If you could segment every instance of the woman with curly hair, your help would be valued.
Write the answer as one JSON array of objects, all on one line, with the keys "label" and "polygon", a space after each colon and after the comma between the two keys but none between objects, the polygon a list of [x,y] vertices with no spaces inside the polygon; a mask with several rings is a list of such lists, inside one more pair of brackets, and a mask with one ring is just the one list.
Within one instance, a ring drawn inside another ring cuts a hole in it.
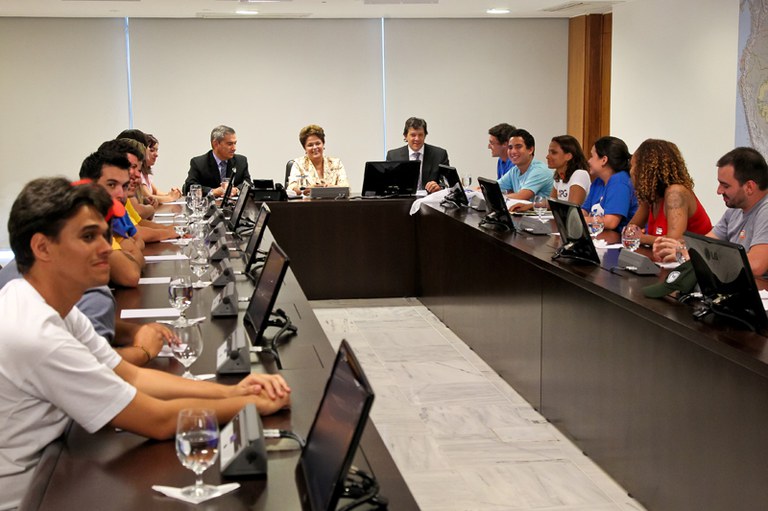
[{"label": "woman with curly hair", "polygon": [[645,229],[645,234],[641,236],[641,243],[652,244],[657,237],[663,236],[680,240],[685,230],[704,235],[710,232],[712,228],[710,219],[693,191],[694,184],[678,147],[673,143],[664,140],[648,139],[639,146],[632,157],[630,172],[639,201],[639,207],[631,222]]},{"label": "woman with curly hair", "polygon": [[305,155],[295,159],[290,174],[287,188],[298,194],[304,193],[308,195],[310,187],[349,186],[345,169],[340,159],[326,156],[324,152],[325,136],[323,128],[317,125],[308,125],[301,129],[299,136],[299,140],[305,151]]}]

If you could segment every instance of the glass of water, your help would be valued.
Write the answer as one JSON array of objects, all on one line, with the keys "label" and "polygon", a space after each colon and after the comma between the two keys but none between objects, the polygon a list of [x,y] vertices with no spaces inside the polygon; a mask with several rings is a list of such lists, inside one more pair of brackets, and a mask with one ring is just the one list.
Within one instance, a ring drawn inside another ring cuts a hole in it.
[{"label": "glass of water", "polygon": [[621,238],[623,248],[632,252],[636,251],[640,245],[641,230],[640,227],[634,224],[628,224],[622,229]]},{"label": "glass of water", "polygon": [[183,325],[188,324],[184,313],[191,305],[193,289],[190,276],[186,275],[177,275],[172,277],[169,286],[169,302],[171,306],[179,310],[180,316],[176,322],[177,325]]},{"label": "glass of water", "polygon": [[189,368],[199,357],[202,353],[203,349],[202,335],[199,324],[194,324],[188,323],[183,325],[175,325],[173,328],[176,338],[176,342],[170,345],[174,358],[184,366],[185,370],[181,377],[194,380],[197,378],[191,373]]},{"label": "glass of water", "polygon": [[543,216],[547,210],[547,199],[545,196],[537,194],[534,198],[532,203],[534,212],[536,213],[540,221],[543,221]]},{"label": "glass of water", "polygon": [[462,176],[461,181],[462,185],[464,189],[468,189],[471,187],[472,181],[473,183],[471,174],[466,174]]},{"label": "glass of water", "polygon": [[184,495],[194,497],[207,497],[218,491],[216,487],[203,484],[202,474],[218,459],[219,439],[219,433],[218,422],[214,411],[206,409],[184,409],[179,412],[177,420],[176,441],[176,453],[183,466],[193,471],[196,477],[195,484],[181,490]]},{"label": "glass of water", "polygon": [[173,226],[175,231],[181,239],[186,235],[189,221],[187,215],[183,214],[178,214],[173,217]]},{"label": "glass of water", "polygon": [[597,213],[589,217],[588,226],[590,231],[590,235],[595,238],[604,231],[604,219],[603,214]]},{"label": "glass of water", "polygon": [[189,254],[190,266],[192,271],[197,277],[197,281],[193,283],[193,287],[197,289],[205,287],[207,285],[201,279],[202,275],[206,273],[209,267],[209,252],[203,240],[199,239],[194,239],[190,245]]}]

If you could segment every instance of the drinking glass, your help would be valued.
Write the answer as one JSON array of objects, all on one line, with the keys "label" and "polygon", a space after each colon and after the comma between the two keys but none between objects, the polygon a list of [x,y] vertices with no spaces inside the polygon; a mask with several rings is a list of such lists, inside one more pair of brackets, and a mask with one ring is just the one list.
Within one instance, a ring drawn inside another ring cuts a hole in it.
[{"label": "drinking glass", "polygon": [[185,199],[187,208],[190,216],[194,218],[196,211],[196,203],[198,199],[195,193],[190,190],[187,195]]},{"label": "drinking glass", "polygon": [[641,232],[640,227],[634,224],[627,224],[622,230],[621,235],[621,239],[624,249],[628,250],[632,252],[636,251],[640,245],[640,240]]},{"label": "drinking glass", "polygon": [[203,351],[203,346],[202,335],[199,324],[192,324],[188,323],[183,325],[173,325],[173,331],[178,341],[170,345],[174,357],[184,366],[185,370],[181,377],[194,380],[196,379],[189,369],[192,364],[196,361]]},{"label": "drinking glass", "polygon": [[195,473],[196,480],[194,485],[181,489],[184,495],[192,497],[207,497],[218,491],[216,487],[203,484],[202,475],[206,469],[212,465],[218,457],[219,437],[218,421],[213,410],[201,409],[184,409],[179,412],[177,421],[176,440],[176,449],[177,455],[182,465]]},{"label": "drinking glass", "polygon": [[174,229],[180,238],[182,238],[186,235],[189,221],[188,217],[184,214],[178,214],[173,217],[173,223]]},{"label": "drinking glass", "polygon": [[471,174],[466,174],[462,176],[461,181],[462,185],[465,189],[469,189],[470,188],[473,181],[472,178]]},{"label": "drinking glass", "polygon": [[190,266],[193,273],[198,277],[197,281],[192,286],[197,289],[205,287],[206,285],[201,279],[202,275],[206,273],[209,267],[209,252],[203,240],[199,239],[194,239],[190,245],[189,254]]},{"label": "drinking glass", "polygon": [[688,260],[688,251],[686,242],[683,240],[679,240],[678,244],[676,247],[675,257],[678,264],[682,264]]},{"label": "drinking glass", "polygon": [[169,303],[180,312],[180,316],[176,322],[177,325],[185,325],[187,321],[185,316],[185,312],[191,304],[193,289],[190,277],[187,275],[177,275],[172,277],[169,286]]},{"label": "drinking glass", "polygon": [[545,196],[537,194],[533,200],[533,207],[534,211],[537,215],[540,221],[543,221],[542,217],[546,213],[547,209],[547,199]]},{"label": "drinking glass", "polygon": [[604,228],[604,219],[602,214],[597,213],[592,215],[589,220],[588,225],[590,231],[590,235],[595,239],[599,234],[603,232]]},{"label": "drinking glass", "polygon": [[189,232],[192,237],[201,240],[206,237],[208,224],[203,220],[198,218],[198,219],[191,221],[189,225]]}]

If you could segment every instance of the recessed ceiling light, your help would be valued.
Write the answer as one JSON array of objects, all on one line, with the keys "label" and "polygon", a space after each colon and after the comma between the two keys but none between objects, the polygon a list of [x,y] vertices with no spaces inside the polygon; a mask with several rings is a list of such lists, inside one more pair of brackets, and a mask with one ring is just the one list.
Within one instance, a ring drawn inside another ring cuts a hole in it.
[{"label": "recessed ceiling light", "polygon": [[510,10],[509,9],[501,8],[491,8],[493,9],[489,9],[485,12],[488,14],[509,14]]},{"label": "recessed ceiling light", "polygon": [[241,15],[258,15],[259,13],[258,11],[250,10],[238,10],[234,13]]}]

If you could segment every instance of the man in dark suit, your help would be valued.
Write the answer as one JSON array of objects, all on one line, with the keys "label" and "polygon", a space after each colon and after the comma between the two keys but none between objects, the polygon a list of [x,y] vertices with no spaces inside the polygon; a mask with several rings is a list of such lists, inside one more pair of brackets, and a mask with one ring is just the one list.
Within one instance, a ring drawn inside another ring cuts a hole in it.
[{"label": "man in dark suit", "polygon": [[230,178],[233,182],[232,194],[238,194],[238,187],[245,181],[251,180],[248,170],[247,158],[243,155],[235,154],[237,139],[234,129],[221,125],[213,129],[211,133],[211,143],[212,149],[205,154],[191,159],[187,178],[183,187],[183,191],[186,195],[191,184],[201,184],[204,195],[210,193],[216,197],[222,197],[226,190],[221,186],[223,178]]},{"label": "man in dark suit", "polygon": [[438,183],[440,179],[439,170],[439,164],[450,165],[446,149],[424,143],[427,133],[427,122],[423,119],[412,117],[405,122],[403,134],[407,145],[399,148],[388,151],[386,158],[389,161],[422,160],[420,177],[417,188],[432,193],[442,189]]}]

